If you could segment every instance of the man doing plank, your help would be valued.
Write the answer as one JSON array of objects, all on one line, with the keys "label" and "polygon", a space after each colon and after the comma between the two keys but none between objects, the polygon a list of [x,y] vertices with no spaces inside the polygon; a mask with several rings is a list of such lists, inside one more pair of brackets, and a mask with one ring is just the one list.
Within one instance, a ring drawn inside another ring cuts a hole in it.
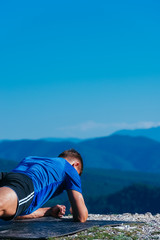
[{"label": "man doing plank", "polygon": [[62,190],[66,190],[71,204],[71,212],[75,221],[85,222],[88,216],[88,212],[82,195],[80,175],[81,175],[83,168],[83,162],[81,156],[78,152],[73,149],[63,151],[57,158],[39,157],[27,157],[23,159],[15,169],[8,173],[1,173],[0,188],[0,218],[7,220],[14,219],[20,219],[37,218],[45,216],[62,217],[65,213],[66,209],[64,205],[57,205],[53,207],[41,208],[48,200],[58,195],[64,191]]}]

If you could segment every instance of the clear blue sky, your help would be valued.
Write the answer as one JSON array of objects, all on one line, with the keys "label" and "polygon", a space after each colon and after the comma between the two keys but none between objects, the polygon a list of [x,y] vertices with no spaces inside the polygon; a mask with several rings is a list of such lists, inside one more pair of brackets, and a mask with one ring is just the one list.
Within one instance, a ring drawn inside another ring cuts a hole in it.
[{"label": "clear blue sky", "polygon": [[160,4],[159,0],[139,0],[131,1],[127,0],[99,1],[88,0],[82,1],[51,1],[31,0],[25,1],[7,1],[0,1],[0,139],[14,139],[29,138],[33,139],[47,137],[68,137],[87,138],[107,135],[118,129],[149,127],[160,125]]}]

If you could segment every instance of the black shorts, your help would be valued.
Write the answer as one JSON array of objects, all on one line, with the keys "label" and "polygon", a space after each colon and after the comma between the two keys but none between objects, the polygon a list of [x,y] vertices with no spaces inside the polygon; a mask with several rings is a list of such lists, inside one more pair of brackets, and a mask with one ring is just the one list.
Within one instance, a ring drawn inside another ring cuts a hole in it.
[{"label": "black shorts", "polygon": [[16,194],[18,198],[18,204],[17,208],[16,213],[13,217],[14,218],[17,216],[22,215],[25,210],[29,207],[33,199],[34,195],[34,186],[31,178],[30,178],[26,175],[21,173],[17,173],[12,172],[8,173],[0,173],[0,187],[8,187],[15,191]]}]

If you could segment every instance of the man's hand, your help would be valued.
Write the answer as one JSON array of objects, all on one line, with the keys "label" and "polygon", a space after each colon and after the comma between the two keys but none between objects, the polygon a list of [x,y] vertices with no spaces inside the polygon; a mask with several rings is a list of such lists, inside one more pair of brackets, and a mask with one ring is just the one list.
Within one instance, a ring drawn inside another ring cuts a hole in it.
[{"label": "man's hand", "polygon": [[66,207],[63,205],[58,205],[51,207],[49,210],[49,215],[56,218],[61,218],[64,214],[65,216]]}]

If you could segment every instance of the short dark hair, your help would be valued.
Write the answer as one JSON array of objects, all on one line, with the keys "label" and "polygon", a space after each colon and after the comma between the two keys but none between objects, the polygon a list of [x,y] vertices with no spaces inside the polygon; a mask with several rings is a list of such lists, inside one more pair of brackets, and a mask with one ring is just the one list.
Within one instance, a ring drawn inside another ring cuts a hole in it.
[{"label": "short dark hair", "polygon": [[59,155],[58,157],[67,158],[72,158],[70,159],[74,158],[78,160],[80,162],[81,166],[81,170],[79,175],[81,175],[83,170],[83,160],[79,152],[72,148],[73,149],[66,150],[60,154]]}]

